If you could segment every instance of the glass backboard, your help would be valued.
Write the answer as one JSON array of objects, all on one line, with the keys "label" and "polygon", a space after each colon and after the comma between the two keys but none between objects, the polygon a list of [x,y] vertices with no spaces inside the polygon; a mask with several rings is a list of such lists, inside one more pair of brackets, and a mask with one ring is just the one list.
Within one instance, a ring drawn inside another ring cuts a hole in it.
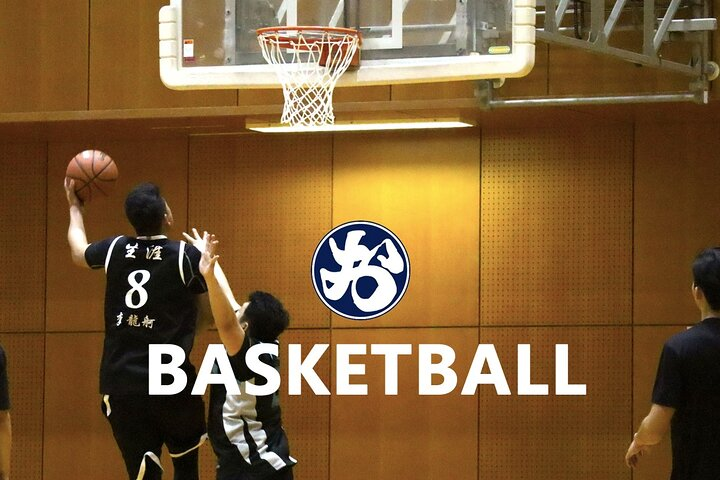
[{"label": "glass backboard", "polygon": [[527,74],[534,64],[535,20],[535,0],[171,0],[171,4],[160,10],[160,71],[163,82],[170,88],[183,89],[216,88],[263,88],[280,86],[273,70],[262,57],[255,32],[257,28],[284,25],[324,26],[354,28],[362,33],[360,68],[346,72],[337,84],[343,86],[517,77]]}]

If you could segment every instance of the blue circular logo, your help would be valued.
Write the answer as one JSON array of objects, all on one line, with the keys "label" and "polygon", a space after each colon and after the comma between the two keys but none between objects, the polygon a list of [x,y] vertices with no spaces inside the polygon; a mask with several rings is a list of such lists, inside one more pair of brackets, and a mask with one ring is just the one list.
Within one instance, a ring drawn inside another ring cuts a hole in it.
[{"label": "blue circular logo", "polygon": [[346,318],[357,320],[366,320],[378,317],[392,309],[402,298],[409,284],[410,272],[409,258],[403,244],[395,234],[383,226],[376,223],[365,221],[352,221],[333,228],[319,243],[314,253],[312,263],[312,277],[315,291],[326,306],[334,312]]}]

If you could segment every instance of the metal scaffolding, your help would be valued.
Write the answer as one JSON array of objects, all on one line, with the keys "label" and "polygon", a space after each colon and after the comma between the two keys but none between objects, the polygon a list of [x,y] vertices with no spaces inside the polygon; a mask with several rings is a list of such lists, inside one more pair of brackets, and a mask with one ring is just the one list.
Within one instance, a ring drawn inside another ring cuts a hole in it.
[{"label": "metal scaffolding", "polygon": [[[709,82],[717,78],[720,71],[717,64],[710,60],[710,32],[716,30],[717,22],[711,15],[711,2],[707,0],[670,0],[662,3],[651,0],[618,0],[614,1],[596,0],[538,0],[536,38],[550,44],[566,46],[620,59],[642,66],[650,67],[687,76],[689,80],[687,92],[681,92],[632,95],[540,98],[530,99],[509,99],[495,98],[492,88],[501,85],[501,81],[479,83],[477,91],[480,102],[487,107],[578,104],[691,101],[705,104],[708,99]],[[620,45],[610,42],[616,32],[627,32]],[[670,54],[664,54],[671,44],[677,45]]]}]

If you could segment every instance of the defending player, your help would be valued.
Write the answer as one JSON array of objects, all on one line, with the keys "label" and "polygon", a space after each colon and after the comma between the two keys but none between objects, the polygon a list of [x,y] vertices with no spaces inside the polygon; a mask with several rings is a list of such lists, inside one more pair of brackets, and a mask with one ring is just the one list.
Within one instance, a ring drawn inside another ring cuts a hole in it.
[{"label": "defending player", "polygon": [[163,443],[167,445],[173,461],[176,480],[198,480],[198,448],[206,437],[203,397],[190,395],[189,390],[173,396],[148,396],[148,344],[177,344],[185,350],[186,360],[182,367],[188,376],[190,387],[195,381],[195,368],[187,359],[193,344],[198,314],[197,295],[207,290],[198,268],[201,254],[198,249],[183,242],[169,240],[163,233],[173,222],[172,213],[156,185],[148,183],[139,184],[128,195],[125,202],[126,215],[136,232],[136,236],[119,236],[88,244],[84,226],[82,205],[75,194],[73,182],[66,179],[65,186],[70,212],[68,238],[74,263],[85,268],[104,268],[106,276],[105,311],[105,339],[100,371],[100,392],[103,396],[102,409],[108,419],[131,480],[161,478],[162,472],[159,459]]},{"label": "defending player", "polygon": [[[196,239],[204,248],[200,269],[207,282],[210,304],[220,338],[224,345],[240,389],[240,395],[228,394],[223,384],[212,384],[208,424],[211,443],[218,458],[217,480],[291,480],[293,476],[292,468],[296,461],[290,454],[287,437],[282,427],[281,413],[278,392],[263,396],[249,395],[246,391],[246,383],[261,385],[266,383],[266,379],[250,370],[245,361],[245,356],[249,348],[259,343],[278,343],[277,338],[289,325],[289,317],[281,302],[267,292],[255,292],[250,295],[248,302],[239,307],[222,271],[216,264],[218,258],[215,254],[217,243],[214,236],[206,233],[202,239],[195,233]],[[260,361],[279,370],[279,357],[268,354],[260,354]]]}]

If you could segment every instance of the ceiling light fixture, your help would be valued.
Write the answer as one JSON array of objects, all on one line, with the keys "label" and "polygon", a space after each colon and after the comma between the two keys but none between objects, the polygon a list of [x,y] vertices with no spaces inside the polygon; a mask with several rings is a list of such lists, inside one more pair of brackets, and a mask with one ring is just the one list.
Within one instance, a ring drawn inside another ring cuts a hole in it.
[{"label": "ceiling light fixture", "polygon": [[321,126],[293,126],[259,120],[247,119],[246,128],[254,131],[266,133],[317,132],[367,131],[392,130],[425,129],[467,128],[475,126],[474,121],[457,118],[417,118],[411,119],[365,120],[335,121],[335,123]]}]

